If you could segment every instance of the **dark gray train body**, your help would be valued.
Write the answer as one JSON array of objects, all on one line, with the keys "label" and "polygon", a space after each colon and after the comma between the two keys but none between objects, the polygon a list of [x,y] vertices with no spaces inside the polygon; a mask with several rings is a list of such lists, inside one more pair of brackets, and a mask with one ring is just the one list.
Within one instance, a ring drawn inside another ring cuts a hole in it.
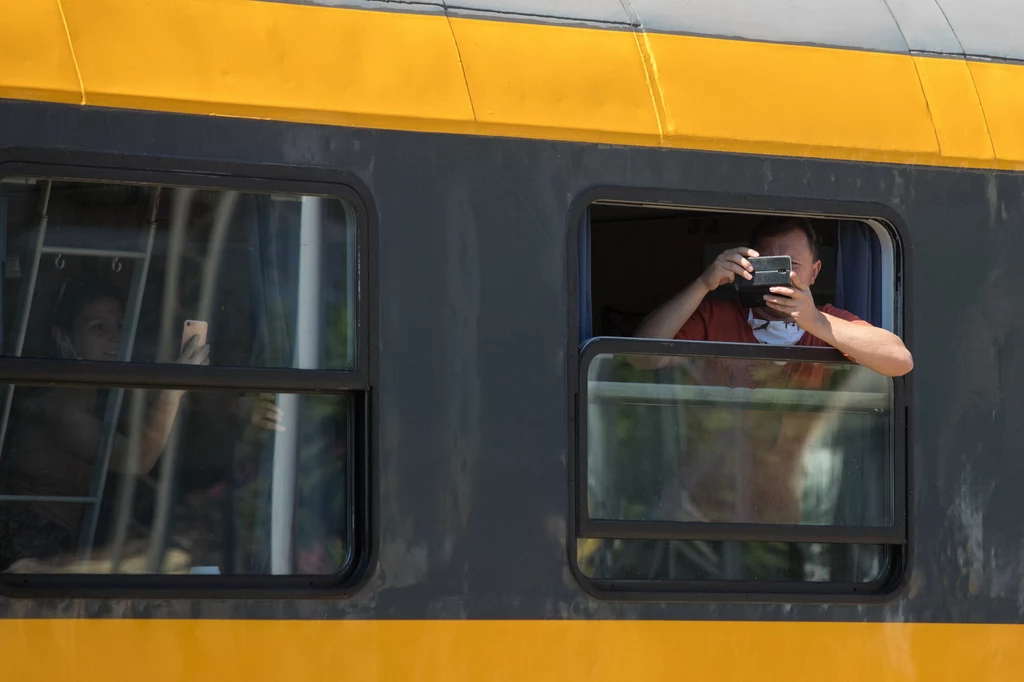
[{"label": "dark gray train body", "polygon": [[[1007,172],[904,166],[540,141],[348,129],[6,101],[0,109],[0,160],[258,176],[282,180],[321,180],[353,185],[364,197],[370,214],[369,295],[372,332],[373,457],[377,459],[375,570],[357,594],[345,600],[127,599],[0,599],[0,612],[9,617],[116,616],[188,618],[559,619],[627,618],[744,620],[1021,622],[1024,608],[1024,535],[1021,518],[1024,381],[1024,268],[1024,176]],[[908,378],[910,565],[904,588],[890,600],[875,605],[640,602],[593,599],[575,582],[567,555],[573,408],[570,383],[576,358],[573,210],[581,195],[616,197],[639,190],[650,202],[684,202],[696,194],[755,209],[896,215],[903,249],[904,336],[917,364]]]}]

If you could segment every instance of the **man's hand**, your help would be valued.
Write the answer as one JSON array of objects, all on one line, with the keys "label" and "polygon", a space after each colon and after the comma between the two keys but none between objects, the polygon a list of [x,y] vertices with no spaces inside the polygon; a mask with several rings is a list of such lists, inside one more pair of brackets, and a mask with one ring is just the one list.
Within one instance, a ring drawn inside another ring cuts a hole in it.
[{"label": "man's hand", "polygon": [[710,292],[724,284],[734,282],[736,275],[741,276],[748,280],[752,279],[753,267],[746,258],[758,257],[758,252],[746,247],[738,247],[722,252],[700,277],[699,282]]},{"label": "man's hand", "polygon": [[[728,250],[719,255],[704,273],[678,294],[648,315],[638,326],[633,336],[640,338],[672,339],[693,315],[709,292],[724,284],[734,282],[737,275],[749,280],[753,278],[753,267],[747,259],[757,257],[759,253],[745,246]],[[632,366],[648,370],[659,369],[681,361],[678,357],[634,355],[629,361]]]},{"label": "man's hand", "polygon": [[802,329],[813,333],[813,328],[819,328],[823,322],[823,315],[816,307],[809,287],[802,282],[796,272],[791,272],[790,277],[793,287],[772,287],[768,290],[774,295],[766,295],[764,299],[770,308],[785,315]]}]

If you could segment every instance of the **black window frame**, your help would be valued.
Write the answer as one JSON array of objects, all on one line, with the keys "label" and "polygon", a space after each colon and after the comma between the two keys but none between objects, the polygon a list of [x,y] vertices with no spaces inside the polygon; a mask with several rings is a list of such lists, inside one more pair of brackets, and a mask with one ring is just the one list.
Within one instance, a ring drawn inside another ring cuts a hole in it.
[{"label": "black window frame", "polygon": [[[573,200],[567,227],[568,332],[570,341],[567,356],[570,411],[569,437],[567,558],[575,579],[590,596],[604,600],[657,601],[700,601],[789,603],[886,603],[904,593],[912,559],[913,508],[911,420],[912,380],[908,377],[893,377],[893,525],[884,527],[863,527],[596,520],[589,518],[587,454],[587,389],[589,364],[596,356],[612,353],[701,356],[852,364],[843,354],[831,348],[770,347],[752,344],[603,337],[580,340],[578,303],[581,284],[578,280],[580,228],[594,203],[640,204],[646,207],[694,211],[789,215],[825,219],[876,220],[886,227],[893,242],[894,309],[897,328],[908,347],[912,347],[909,320],[904,317],[909,299],[910,247],[904,220],[895,209],[885,204],[755,196],[681,190],[609,187],[585,190]],[[625,580],[594,578],[585,574],[578,562],[578,542],[588,539],[688,540],[862,544],[878,544],[885,547],[885,562],[880,577],[869,583],[746,580]]]},{"label": "black window frame", "polygon": [[90,598],[341,598],[353,596],[368,581],[377,557],[377,522],[375,484],[377,474],[376,419],[377,336],[374,322],[377,306],[375,279],[377,211],[367,187],[352,173],[326,170],[213,162],[187,162],[171,159],[140,159],[101,154],[31,150],[0,150],[0,178],[25,177],[45,180],[158,186],[321,197],[343,201],[354,212],[357,278],[355,334],[356,356],[352,369],[315,369],[190,366],[137,362],[99,362],[0,356],[0,376],[5,384],[142,389],[178,388],[186,390],[350,395],[353,400],[354,452],[347,471],[352,544],[348,562],[338,572],[327,575],[246,575],[20,574],[0,573],[0,595],[11,598],[56,596]]}]

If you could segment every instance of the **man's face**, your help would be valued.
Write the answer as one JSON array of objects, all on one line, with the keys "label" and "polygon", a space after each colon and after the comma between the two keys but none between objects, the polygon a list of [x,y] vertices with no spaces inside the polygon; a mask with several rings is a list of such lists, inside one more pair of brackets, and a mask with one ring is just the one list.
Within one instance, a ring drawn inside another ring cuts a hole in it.
[{"label": "man's face", "polygon": [[[821,269],[821,261],[814,258],[806,236],[800,229],[794,229],[779,235],[765,238],[753,247],[761,256],[790,256],[792,263],[792,268],[804,285],[809,286],[813,285]],[[767,317],[779,317],[784,316],[769,308],[762,308],[757,311]]]}]

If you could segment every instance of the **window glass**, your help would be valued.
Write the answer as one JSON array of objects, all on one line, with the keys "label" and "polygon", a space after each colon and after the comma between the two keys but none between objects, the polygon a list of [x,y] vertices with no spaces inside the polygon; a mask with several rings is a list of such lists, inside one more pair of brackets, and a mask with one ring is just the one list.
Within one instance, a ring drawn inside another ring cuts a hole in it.
[{"label": "window glass", "polygon": [[[351,369],[355,366],[357,268],[354,225],[349,208],[339,200],[321,197],[261,194],[230,191],[88,182],[7,179],[0,187],[0,236],[6,248],[2,316],[2,354],[12,356],[151,362],[182,362],[182,341],[198,334],[209,344],[209,363],[216,366]],[[184,328],[188,319],[202,323]]]},{"label": "window glass", "polygon": [[[902,379],[885,377],[842,356],[819,339],[783,323],[782,315],[759,314],[760,301],[742,294],[728,276],[732,268],[714,266],[738,247],[754,248],[763,256],[791,256],[792,268],[819,310],[900,334],[899,242],[895,228],[880,219],[755,212],[608,198],[590,204],[578,223],[575,259],[577,294],[575,318],[581,350],[577,389],[579,478],[576,483],[576,562],[579,572],[605,590],[749,590],[735,585],[708,585],[724,581],[827,583],[808,592],[872,590],[904,566],[905,474],[897,427],[903,422]],[[792,588],[776,585],[764,589],[780,593]]]},{"label": "window glass", "polygon": [[[643,318],[695,281],[721,253],[730,248],[750,245],[751,235],[765,216],[757,214],[619,204],[599,203],[588,207],[589,220],[580,225],[577,262],[579,340],[605,336],[632,337]],[[816,306],[833,305],[880,327],[899,333],[899,307],[896,244],[890,230],[876,220],[831,219],[818,217],[809,220],[817,238],[817,253],[822,266],[810,287]],[[737,293],[730,284],[708,293],[706,300],[737,301]]]},{"label": "window glass", "polygon": [[0,460],[0,570],[16,573],[141,573],[231,575],[297,574],[320,575],[337,573],[348,563],[352,544],[351,468],[355,445],[355,396],[141,390],[18,386],[15,391],[8,436]]},{"label": "window glass", "polygon": [[868,583],[882,578],[887,568],[887,547],[879,545],[795,543],[781,542],[720,542],[625,539],[587,539],[578,541],[577,552],[578,565],[584,574],[592,579],[662,581],[739,581]]},{"label": "window glass", "polygon": [[598,354],[588,366],[586,415],[589,517],[610,520],[868,526],[893,525],[892,381],[855,364],[696,356],[671,357],[671,367],[654,371],[642,369],[646,355]]},{"label": "window glass", "polygon": [[[307,377],[326,378],[316,371],[357,369],[358,253],[354,210],[335,198],[119,183],[7,178],[0,185],[0,261],[3,265],[0,311],[0,354],[8,358],[49,358],[57,363],[10,362],[26,369],[26,385],[0,385],[0,572],[23,574],[152,574],[246,576],[280,575],[331,576],[354,564],[356,519],[363,519],[353,493],[363,447],[364,387],[345,377],[349,390],[308,394]],[[181,391],[158,363],[237,367],[221,388]],[[109,378],[94,371],[74,387],[61,384],[80,361],[109,362]],[[306,370],[273,374],[275,391],[259,391],[266,368]],[[124,367],[113,361],[133,362],[130,383],[146,388],[121,388]]]}]

